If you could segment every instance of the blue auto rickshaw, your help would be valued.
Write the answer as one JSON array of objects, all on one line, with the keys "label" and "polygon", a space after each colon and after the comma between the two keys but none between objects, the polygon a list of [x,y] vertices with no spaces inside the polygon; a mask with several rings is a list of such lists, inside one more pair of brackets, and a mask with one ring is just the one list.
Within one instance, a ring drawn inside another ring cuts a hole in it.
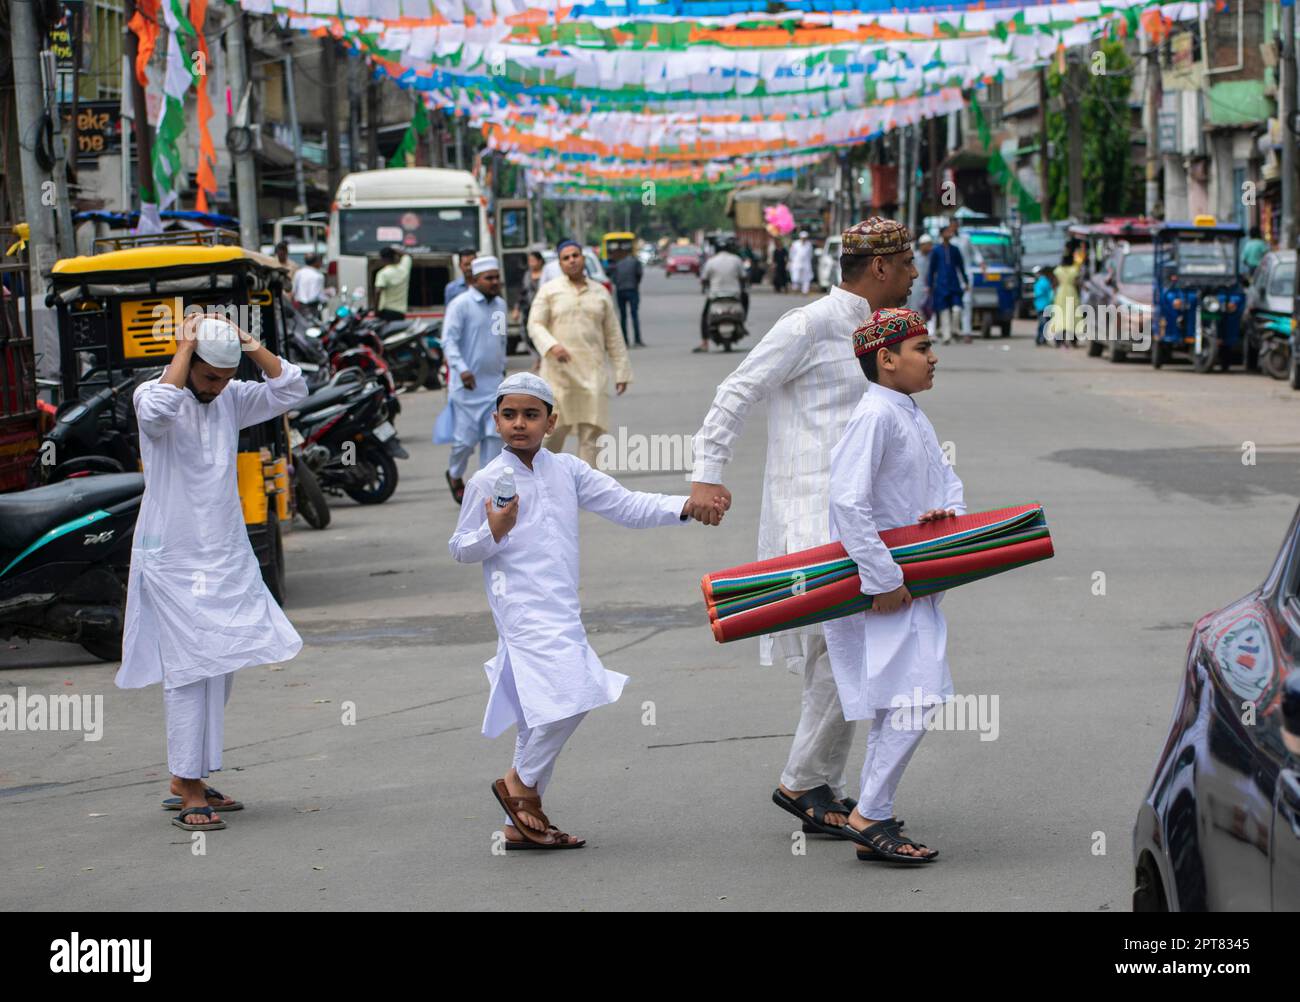
[{"label": "blue auto rickshaw", "polygon": [[1238,246],[1245,232],[1237,224],[1220,224],[1211,216],[1198,216],[1190,222],[1164,222],[1154,232],[1154,281],[1153,296],[1155,327],[1151,356],[1156,369],[1172,359],[1174,351],[1187,351],[1197,372],[1210,372],[1217,365],[1225,371],[1235,362],[1244,361],[1246,347],[1243,329],[1245,294],[1238,271]]},{"label": "blue auto rickshaw", "polygon": [[961,231],[967,239],[971,254],[965,265],[971,285],[972,324],[981,331],[983,337],[988,338],[995,323],[999,325],[1002,338],[1010,336],[1012,323],[1020,297],[1020,284],[1018,249],[1010,228],[999,225],[989,226],[963,225]]}]

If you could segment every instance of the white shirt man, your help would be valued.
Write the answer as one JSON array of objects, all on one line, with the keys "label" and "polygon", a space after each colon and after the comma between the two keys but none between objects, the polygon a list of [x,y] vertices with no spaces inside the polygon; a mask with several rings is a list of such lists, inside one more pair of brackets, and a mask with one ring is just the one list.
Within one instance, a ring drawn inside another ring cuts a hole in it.
[{"label": "white shirt man", "polygon": [[296,304],[308,306],[318,304],[324,291],[325,276],[316,266],[320,259],[313,255],[307,258],[306,263],[293,274],[292,297]]},{"label": "white shirt man", "polygon": [[790,247],[790,272],[792,284],[798,286],[801,292],[806,295],[809,291],[813,278],[813,263],[814,253],[812,244],[808,237],[807,231],[801,231],[797,240]]}]

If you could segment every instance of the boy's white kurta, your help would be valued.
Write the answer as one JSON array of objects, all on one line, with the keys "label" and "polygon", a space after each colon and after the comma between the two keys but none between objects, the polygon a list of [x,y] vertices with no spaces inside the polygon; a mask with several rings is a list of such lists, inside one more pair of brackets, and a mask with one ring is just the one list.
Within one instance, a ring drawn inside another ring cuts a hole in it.
[{"label": "boy's white kurta", "polygon": [[[909,395],[870,383],[831,456],[830,497],[830,538],[840,541],[859,568],[862,593],[874,596],[892,591],[903,583],[903,573],[878,535],[881,531],[916,523],[925,511],[940,508],[965,513],[962,484],[942,453],[933,426]],[[824,623],[827,645],[846,720],[868,719],[876,709],[927,704],[952,698],[953,687],[946,655],[946,622],[938,607],[942,594],[920,597],[893,613],[859,613]]]},{"label": "boy's white kurta", "polygon": [[168,690],[249,666],[284,661],[296,655],[303,643],[265,586],[247,534],[238,491],[236,464],[239,430],[280,415],[308,395],[300,368],[282,359],[280,377],[261,381],[232,380],[214,400],[204,405],[190,391],[153,380],[137,387],[134,396],[146,488],[133,541],[123,639],[123,660],[115,684],[125,689],[162,682]]},{"label": "boy's white kurta", "polygon": [[[584,509],[631,529],[677,524],[688,497],[632,492],[572,454],[554,454],[543,448],[534,457],[532,471],[508,449],[478,472],[468,482],[458,525],[448,544],[452,556],[461,563],[482,562],[489,603],[499,635],[496,657],[484,665],[491,686],[482,731],[491,738],[514,725],[530,728],[560,720],[618,700],[628,676],[606,670],[588,642],[580,614],[578,509]],[[513,469],[519,503],[516,526],[498,542],[493,540],[483,504],[504,468]],[[501,680],[507,671],[513,676],[517,703]]]}]

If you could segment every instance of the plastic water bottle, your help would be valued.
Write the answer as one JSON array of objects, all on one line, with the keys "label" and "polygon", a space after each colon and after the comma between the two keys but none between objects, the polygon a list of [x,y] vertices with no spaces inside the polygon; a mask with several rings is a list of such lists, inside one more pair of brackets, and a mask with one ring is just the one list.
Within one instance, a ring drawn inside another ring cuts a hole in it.
[{"label": "plastic water bottle", "polygon": [[494,503],[497,508],[504,508],[516,497],[516,489],[513,472],[510,468],[505,468],[496,481],[493,489]]}]

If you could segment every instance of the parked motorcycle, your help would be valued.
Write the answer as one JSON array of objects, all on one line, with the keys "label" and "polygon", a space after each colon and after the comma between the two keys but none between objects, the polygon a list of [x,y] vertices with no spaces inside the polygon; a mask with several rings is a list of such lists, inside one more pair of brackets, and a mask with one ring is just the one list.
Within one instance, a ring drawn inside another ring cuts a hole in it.
[{"label": "parked motorcycle", "polygon": [[742,301],[736,297],[719,297],[708,300],[706,323],[706,332],[709,339],[722,346],[727,351],[731,351],[734,344],[747,335],[745,311]]},{"label": "parked motorcycle", "polygon": [[396,489],[398,478],[396,458],[409,458],[386,414],[387,405],[384,385],[376,380],[363,381],[340,379],[337,383],[313,394],[289,415],[291,444],[296,454],[315,477],[324,492],[333,495],[345,494],[362,504],[377,504],[387,500]]},{"label": "parked motorcycle", "polygon": [[134,426],[131,416],[133,405],[132,396],[137,386],[161,373],[161,367],[142,370],[134,370],[83,400],[66,401],[57,409],[53,426],[43,440],[33,465],[33,480],[39,484],[53,484],[70,478],[92,474],[134,472],[138,470],[138,446],[133,433],[122,430]]},{"label": "parked motorcycle", "polygon": [[136,472],[77,477],[47,486],[0,495],[0,639],[37,637],[77,643],[96,657],[110,661],[120,659],[130,549],[144,487],[144,476]]}]

